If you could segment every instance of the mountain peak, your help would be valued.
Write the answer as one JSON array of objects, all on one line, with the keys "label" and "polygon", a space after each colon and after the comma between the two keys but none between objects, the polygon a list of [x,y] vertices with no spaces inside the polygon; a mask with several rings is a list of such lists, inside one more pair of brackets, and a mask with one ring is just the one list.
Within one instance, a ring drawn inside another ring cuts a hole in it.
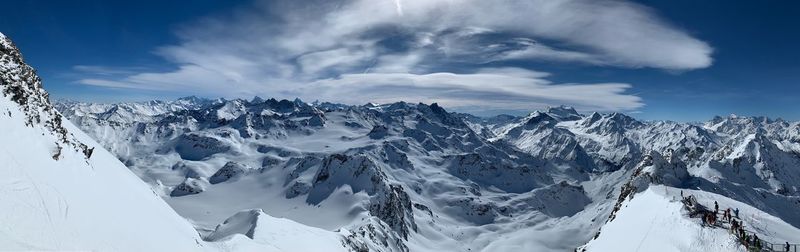
[{"label": "mountain peak", "polygon": [[527,125],[537,125],[541,123],[543,123],[546,125],[554,125],[556,124],[558,120],[548,113],[542,113],[537,111],[530,114],[527,118],[528,118],[526,122],[524,123]]},{"label": "mountain peak", "polygon": [[250,103],[263,103],[265,100],[262,98],[258,96],[254,96],[251,100]]},{"label": "mountain peak", "polygon": [[573,107],[561,105],[554,107],[547,107],[546,113],[553,117],[562,121],[566,121],[579,120],[581,116]]}]

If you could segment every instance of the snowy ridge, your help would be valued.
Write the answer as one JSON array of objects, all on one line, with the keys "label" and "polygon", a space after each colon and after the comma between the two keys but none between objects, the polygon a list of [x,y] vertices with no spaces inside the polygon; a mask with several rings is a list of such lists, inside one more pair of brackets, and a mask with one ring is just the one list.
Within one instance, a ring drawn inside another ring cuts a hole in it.
[{"label": "snowy ridge", "polygon": [[744,203],[716,194],[697,190],[681,189],[665,186],[652,186],[642,192],[635,195],[624,203],[616,218],[605,225],[597,237],[581,248],[579,251],[700,251],[746,251],[745,247],[725,228],[704,227],[699,219],[690,218],[680,201],[682,194],[696,198],[698,202],[707,206],[713,206],[714,202],[718,202],[721,209],[738,209],[740,218],[749,232],[753,232],[766,241],[775,244],[782,244],[787,241],[793,241],[800,233],[800,229]]}]

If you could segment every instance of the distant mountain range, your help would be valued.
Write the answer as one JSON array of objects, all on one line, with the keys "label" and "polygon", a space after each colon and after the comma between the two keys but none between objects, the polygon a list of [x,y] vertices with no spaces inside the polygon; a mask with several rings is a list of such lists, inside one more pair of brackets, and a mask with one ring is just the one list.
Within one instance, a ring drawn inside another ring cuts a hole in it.
[{"label": "distant mountain range", "polygon": [[271,214],[329,230],[346,228],[375,251],[461,250],[466,251],[510,246],[519,241],[497,239],[529,233],[549,237],[571,237],[532,242],[534,250],[569,251],[592,239],[610,215],[621,188],[648,159],[647,182],[678,188],[695,189],[715,193],[753,206],[792,225],[800,227],[800,141],[800,123],[756,117],[716,117],[704,123],[682,123],[666,121],[640,121],[621,113],[583,115],[566,106],[554,107],[521,116],[502,115],[489,118],[449,112],[437,104],[398,103],[354,105],[255,98],[251,100],[186,97],[171,101],[107,104],[66,102],[55,105],[65,116],[104,145],[158,191],[181,214],[190,219],[205,233],[238,209],[261,208]]}]

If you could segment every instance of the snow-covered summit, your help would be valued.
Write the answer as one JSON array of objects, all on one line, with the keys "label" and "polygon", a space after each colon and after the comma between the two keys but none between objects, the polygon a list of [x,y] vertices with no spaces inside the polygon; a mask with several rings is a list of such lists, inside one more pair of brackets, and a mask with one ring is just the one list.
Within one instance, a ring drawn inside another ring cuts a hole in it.
[{"label": "snow-covered summit", "polygon": [[565,121],[577,120],[582,118],[582,115],[577,112],[573,107],[565,106],[561,106],[549,107],[546,109],[546,113],[560,120]]}]

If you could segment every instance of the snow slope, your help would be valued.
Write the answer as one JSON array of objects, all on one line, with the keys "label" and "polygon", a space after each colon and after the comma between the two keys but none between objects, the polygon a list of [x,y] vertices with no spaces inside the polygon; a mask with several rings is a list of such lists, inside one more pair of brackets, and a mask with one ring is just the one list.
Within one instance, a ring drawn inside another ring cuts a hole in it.
[{"label": "snow slope", "polygon": [[[348,251],[343,241],[341,235],[328,231],[303,225],[287,219],[273,217],[266,214],[260,209],[244,210],[232,216],[216,227],[214,231],[206,239],[213,241],[229,239],[239,239],[241,235],[251,239],[258,243],[261,243],[273,248],[277,251]],[[341,246],[330,246],[339,243]]]},{"label": "snow slope", "polygon": [[[19,119],[22,115],[8,99],[0,99],[0,109],[11,112],[0,117],[0,129],[3,146],[0,155],[2,174],[0,181],[3,188],[0,194],[0,219],[2,223],[0,239],[0,248],[14,250],[91,250],[114,251],[152,251],[157,250],[186,251],[202,249],[201,239],[190,225],[167,205],[148,187],[113,156],[101,148],[96,148],[91,158],[87,160],[83,153],[65,149],[58,161],[51,158],[55,140],[51,135],[42,134],[43,129],[36,127],[26,127]],[[92,147],[99,146],[89,138],[78,133],[76,139]],[[67,131],[79,132],[66,122]]]},{"label": "snow slope", "polygon": [[[157,250],[184,251],[202,250],[204,246],[201,239],[189,223],[179,216],[146,185],[112,155],[67,121],[60,122],[59,113],[46,113],[49,102],[32,70],[23,63],[16,49],[4,36],[0,34],[0,70],[4,94],[0,101],[0,155],[2,176],[0,180],[0,223],[0,247],[4,250],[92,250],[115,251],[153,251]],[[91,155],[86,155],[80,145],[95,149]]]},{"label": "snow slope", "polygon": [[39,79],[31,67],[24,63],[18,49],[0,32],[0,133],[0,224],[0,251],[253,251],[345,251],[345,234],[311,228],[291,221],[273,218],[256,210],[257,221],[248,225],[257,232],[251,237],[222,233],[215,234],[216,242],[205,242],[191,225],[160,198],[158,194],[121,163],[118,159],[62,117],[51,105]]},{"label": "snow slope", "polygon": [[794,241],[800,234],[800,229],[794,227],[777,218],[744,203],[716,194],[697,190],[681,189],[670,187],[653,185],[624,203],[622,208],[610,222],[602,227],[597,238],[592,240],[584,247],[585,251],[617,251],[690,252],[695,251],[699,252],[718,251],[722,252],[746,250],[726,229],[703,227],[700,218],[689,218],[680,201],[681,190],[686,195],[693,195],[700,204],[713,207],[713,202],[717,201],[722,209],[728,208],[740,210],[739,214],[748,232],[753,231],[762,239],[775,244],[782,244],[787,241]]},{"label": "snow slope", "polygon": [[635,251],[674,252],[745,251],[727,230],[706,228],[702,227],[697,219],[689,219],[682,210],[683,204],[678,200],[668,198],[658,192],[662,188],[653,187],[643,192],[635,195],[617,214],[614,220],[603,226],[597,239],[590,241],[585,248],[586,251]]}]

